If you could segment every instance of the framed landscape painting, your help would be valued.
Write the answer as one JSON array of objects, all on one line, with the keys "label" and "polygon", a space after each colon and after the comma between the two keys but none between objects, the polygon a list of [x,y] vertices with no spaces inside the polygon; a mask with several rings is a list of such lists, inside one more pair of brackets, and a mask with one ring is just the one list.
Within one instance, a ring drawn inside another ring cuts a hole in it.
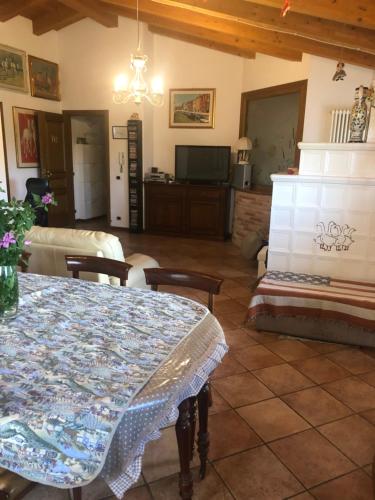
[{"label": "framed landscape painting", "polygon": [[169,126],[172,128],[214,128],[215,96],[215,89],[170,89],[170,107]]},{"label": "framed landscape painting", "polygon": [[6,89],[24,92],[28,91],[27,83],[26,56],[26,52],[4,45],[0,45],[0,87],[6,88]]},{"label": "framed landscape painting", "polygon": [[29,68],[29,72],[31,92],[31,96],[60,101],[59,76],[59,69],[56,63],[32,56],[28,55]]},{"label": "framed landscape painting", "polygon": [[35,167],[39,167],[38,143],[37,140],[37,111],[23,108],[13,107],[13,113],[15,137],[17,162],[17,166],[20,168]]}]

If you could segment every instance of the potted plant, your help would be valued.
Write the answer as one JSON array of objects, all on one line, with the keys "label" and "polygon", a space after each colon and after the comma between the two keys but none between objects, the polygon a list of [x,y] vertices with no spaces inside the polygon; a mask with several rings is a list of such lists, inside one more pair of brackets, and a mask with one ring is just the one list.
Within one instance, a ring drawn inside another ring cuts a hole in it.
[{"label": "potted plant", "polygon": [[[0,200],[0,321],[14,317],[17,311],[19,294],[18,290],[17,267],[19,263],[25,247],[30,243],[25,238],[25,234],[33,225],[35,218],[35,214],[34,210],[28,202],[19,201],[13,198],[9,201],[4,200]],[[48,193],[41,197],[34,194],[34,199],[38,207],[43,207],[47,212],[50,205],[57,205],[53,193]]]}]

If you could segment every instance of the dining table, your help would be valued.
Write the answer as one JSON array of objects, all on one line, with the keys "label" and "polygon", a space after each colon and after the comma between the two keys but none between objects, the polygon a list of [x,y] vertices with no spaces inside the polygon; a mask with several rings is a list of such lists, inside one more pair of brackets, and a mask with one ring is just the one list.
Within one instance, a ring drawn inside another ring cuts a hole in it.
[{"label": "dining table", "polygon": [[[75,499],[80,497],[80,488],[98,477],[104,479],[116,497],[121,498],[137,481],[141,473],[142,459],[147,443],[160,437],[162,429],[176,422],[176,432],[180,455],[180,496],[186,500],[192,497],[193,489],[189,463],[192,455],[196,397],[208,398],[208,377],[221,361],[227,350],[224,333],[218,321],[205,306],[188,298],[169,293],[109,285],[78,279],[19,273],[20,296],[17,316],[0,324],[0,466],[36,483],[72,490]],[[204,472],[208,441],[207,428],[198,431],[198,448]]]}]

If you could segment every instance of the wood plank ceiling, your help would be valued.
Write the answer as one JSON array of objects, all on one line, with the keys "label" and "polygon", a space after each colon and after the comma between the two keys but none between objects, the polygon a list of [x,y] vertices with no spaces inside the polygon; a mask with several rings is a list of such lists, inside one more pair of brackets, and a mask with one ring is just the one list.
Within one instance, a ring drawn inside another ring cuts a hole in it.
[{"label": "wood plank ceiling", "polygon": [[[139,0],[139,19],[148,24],[150,30],[155,33],[248,58],[254,58],[257,52],[293,61],[301,60],[303,52],[375,69],[375,0],[289,0],[290,8],[285,17],[279,15],[285,0]],[[40,35],[51,30],[58,30],[87,17],[109,28],[118,26],[118,16],[136,18],[136,0],[0,0],[0,21],[6,21],[17,15],[22,15],[32,20],[34,33]]]}]

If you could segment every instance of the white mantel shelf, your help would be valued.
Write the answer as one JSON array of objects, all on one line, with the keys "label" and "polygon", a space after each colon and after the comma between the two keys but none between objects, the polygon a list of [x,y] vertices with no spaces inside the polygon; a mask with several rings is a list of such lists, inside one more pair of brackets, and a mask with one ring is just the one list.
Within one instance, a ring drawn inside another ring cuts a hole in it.
[{"label": "white mantel shelf", "polygon": [[310,176],[341,177],[370,179],[375,179],[375,144],[371,143],[299,143],[298,146],[301,152],[299,171],[299,176],[307,177]]},{"label": "white mantel shelf", "polygon": [[375,143],[311,143],[299,142],[297,147],[301,150],[322,150],[345,151],[375,151]]},{"label": "white mantel shelf", "polygon": [[314,175],[298,175],[276,174],[272,174],[270,179],[274,182],[295,183],[313,183],[336,184],[347,184],[354,185],[371,186],[375,186],[375,178],[345,177],[322,176]]}]

